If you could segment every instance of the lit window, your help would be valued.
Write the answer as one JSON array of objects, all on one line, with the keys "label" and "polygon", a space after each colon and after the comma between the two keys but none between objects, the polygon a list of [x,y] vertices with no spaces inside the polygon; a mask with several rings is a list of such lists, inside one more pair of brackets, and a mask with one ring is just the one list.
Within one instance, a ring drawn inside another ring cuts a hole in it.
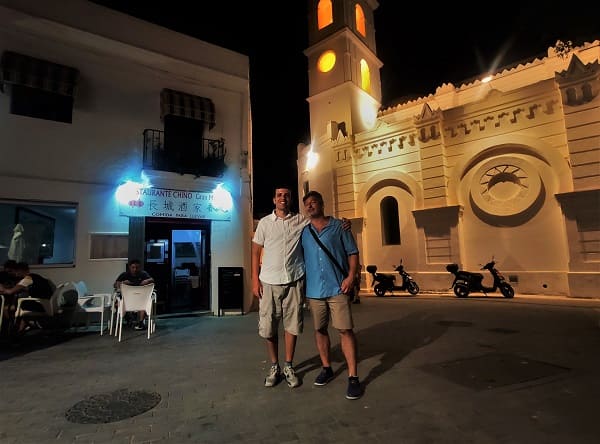
[{"label": "lit window", "polygon": [[332,4],[331,0],[321,0],[318,4],[317,8],[318,26],[319,31],[333,22],[333,17]]},{"label": "lit window", "polygon": [[360,63],[361,79],[361,88],[365,91],[369,93],[371,92],[371,88],[370,73],[369,67],[367,63],[364,59],[361,59]]},{"label": "lit window", "polygon": [[324,73],[328,72],[333,69],[336,62],[336,54],[330,50],[323,53],[319,58],[317,64],[319,71]]},{"label": "lit window", "polygon": [[12,201],[2,200],[0,204],[0,242],[0,258],[11,259],[20,262],[26,262],[30,265],[74,265],[75,251],[75,230],[77,214],[77,205],[66,203],[37,203],[26,201]]},{"label": "lit window", "polygon": [[366,28],[364,12],[362,8],[359,4],[355,4],[355,14],[356,28],[359,33],[364,37],[366,37]]}]

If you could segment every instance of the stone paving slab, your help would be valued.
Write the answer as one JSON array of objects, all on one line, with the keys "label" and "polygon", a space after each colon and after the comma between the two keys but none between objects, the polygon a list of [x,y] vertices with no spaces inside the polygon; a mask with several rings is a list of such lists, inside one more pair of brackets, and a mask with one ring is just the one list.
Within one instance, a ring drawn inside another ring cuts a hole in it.
[{"label": "stone paving slab", "polygon": [[[345,400],[346,376],[337,334],[332,332],[335,379],[324,388],[311,384],[320,370],[308,312],[305,332],[299,337],[295,365],[304,385],[292,390],[284,383],[270,389],[262,386],[267,369],[266,346],[257,334],[257,313],[235,316],[158,319],[156,334],[147,340],[144,332],[124,331],[124,341],[96,333],[66,334],[57,339],[39,338],[39,346],[25,343],[16,346],[0,343],[0,371],[4,381],[0,405],[0,443],[136,443],[140,442],[207,443],[532,443],[597,443],[597,403],[600,393],[600,336],[598,302],[543,298],[488,299],[420,296],[414,298],[361,296],[361,304],[353,305],[359,349],[359,372],[366,394],[357,401]],[[161,401],[153,408],[134,417],[103,424],[77,424],[66,419],[67,411],[84,399],[121,390],[159,393]],[[475,358],[489,356],[515,356],[567,370],[550,374],[528,370],[529,379],[486,388],[463,385],[442,372],[427,372],[424,367],[460,361],[465,371],[484,381],[487,373],[497,375],[497,362]]]}]

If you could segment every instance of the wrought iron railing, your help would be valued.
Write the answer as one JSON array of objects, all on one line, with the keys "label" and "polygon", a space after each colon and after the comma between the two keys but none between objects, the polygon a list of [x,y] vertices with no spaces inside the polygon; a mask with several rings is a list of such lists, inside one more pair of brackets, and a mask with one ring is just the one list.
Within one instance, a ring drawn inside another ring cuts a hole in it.
[{"label": "wrought iron railing", "polygon": [[144,140],[143,165],[144,169],[150,169],[202,176],[220,177],[225,172],[225,144],[224,139],[201,139],[199,146],[187,146],[165,147],[164,130],[145,129],[143,133]]}]

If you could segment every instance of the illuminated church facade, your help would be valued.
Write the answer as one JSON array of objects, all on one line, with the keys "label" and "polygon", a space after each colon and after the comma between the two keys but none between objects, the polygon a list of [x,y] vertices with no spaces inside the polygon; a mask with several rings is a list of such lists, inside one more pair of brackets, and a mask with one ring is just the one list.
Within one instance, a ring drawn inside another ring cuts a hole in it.
[{"label": "illuminated church facade", "polygon": [[[442,84],[430,95],[382,109],[380,70],[383,62],[377,58],[373,12],[379,6],[376,0],[310,0],[308,61],[311,144],[298,146],[298,186],[300,198],[310,188],[323,193],[327,214],[351,219],[360,250],[362,265],[376,264],[380,272],[393,273],[393,266],[402,262],[424,291],[447,291],[453,281],[445,266],[454,262],[464,269],[477,272],[491,257],[518,293],[593,298],[600,298],[600,185],[600,41],[589,42],[577,47],[550,47],[546,57],[505,69],[462,85]],[[362,281],[370,284],[369,275]]]}]

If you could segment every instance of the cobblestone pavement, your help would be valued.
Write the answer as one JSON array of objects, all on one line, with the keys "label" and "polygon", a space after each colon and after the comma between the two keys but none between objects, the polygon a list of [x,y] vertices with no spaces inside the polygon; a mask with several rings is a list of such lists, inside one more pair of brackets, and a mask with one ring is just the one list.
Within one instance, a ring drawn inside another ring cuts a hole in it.
[{"label": "cobblestone pavement", "polygon": [[600,390],[600,301],[517,295],[511,300],[500,297],[470,297],[462,300],[449,295],[420,295],[377,298],[361,296],[361,304],[353,305],[359,349],[359,372],[365,391],[363,398],[351,401],[344,398],[347,380],[337,334],[332,332],[335,379],[323,388],[312,385],[320,367],[312,333],[312,320],[308,311],[304,333],[299,337],[295,366],[304,383],[293,390],[284,383],[268,389],[262,385],[268,367],[265,343],[257,336],[257,312],[239,316],[209,316],[158,319],[156,333],[148,340],[143,331],[125,330],[123,341],[93,332],[48,336],[35,331],[17,345],[3,342],[0,349],[1,396],[0,401],[0,443],[141,443],[162,442],[185,443],[493,443],[597,443]]}]

